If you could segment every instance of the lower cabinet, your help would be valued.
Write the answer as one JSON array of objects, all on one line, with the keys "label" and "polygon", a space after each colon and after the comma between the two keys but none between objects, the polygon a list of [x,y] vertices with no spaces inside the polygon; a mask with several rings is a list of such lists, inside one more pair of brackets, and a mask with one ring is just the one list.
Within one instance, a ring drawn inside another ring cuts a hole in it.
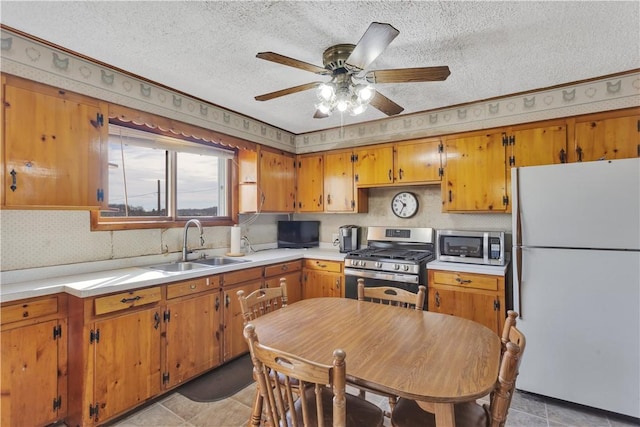
[{"label": "lower cabinet", "polygon": [[265,267],[265,280],[264,287],[273,288],[280,286],[280,279],[285,277],[287,286],[287,303],[290,304],[302,300],[302,261],[300,260],[284,263],[271,265]]},{"label": "lower cabinet", "polygon": [[243,335],[244,321],[237,293],[239,290],[243,290],[248,294],[262,287],[264,282],[263,277],[263,267],[257,267],[224,274],[222,276],[223,312],[223,362],[228,361],[248,352],[248,346]]},{"label": "lower cabinet", "polygon": [[302,295],[304,299],[318,297],[344,297],[344,287],[343,262],[312,259],[305,259],[303,273],[303,286]]},{"label": "lower cabinet", "polygon": [[428,274],[428,310],[435,312],[463,317],[480,323],[501,335],[506,316],[505,276],[500,276],[458,272],[435,270],[429,269]]},{"label": "lower cabinet", "polygon": [[167,305],[162,317],[165,324],[165,335],[164,344],[165,360],[162,378],[163,387],[167,389],[172,388],[210,369],[220,365],[221,359],[222,338],[220,329],[222,308],[220,289],[220,276],[205,277],[167,285]]},{"label": "lower cabinet", "polygon": [[66,295],[57,295],[3,304],[0,313],[1,328],[0,337],[1,352],[0,357],[1,376],[0,381],[0,426],[45,426],[65,417],[67,413],[67,344]]}]

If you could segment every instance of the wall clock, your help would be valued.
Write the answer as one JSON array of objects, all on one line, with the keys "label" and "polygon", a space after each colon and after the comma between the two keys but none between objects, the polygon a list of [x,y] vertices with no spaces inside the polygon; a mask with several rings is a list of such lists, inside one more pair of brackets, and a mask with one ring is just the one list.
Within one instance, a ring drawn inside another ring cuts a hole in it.
[{"label": "wall clock", "polygon": [[418,207],[418,201],[416,195],[410,192],[400,192],[395,195],[392,200],[391,205],[393,213],[397,216],[401,218],[409,218],[413,216],[417,213]]}]

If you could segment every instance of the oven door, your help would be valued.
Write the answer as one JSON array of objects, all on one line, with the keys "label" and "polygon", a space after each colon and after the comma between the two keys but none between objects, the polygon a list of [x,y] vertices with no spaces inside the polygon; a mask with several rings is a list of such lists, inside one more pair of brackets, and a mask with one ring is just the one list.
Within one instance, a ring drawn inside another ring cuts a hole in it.
[{"label": "oven door", "polygon": [[355,299],[357,299],[357,280],[360,278],[364,279],[364,283],[365,287],[376,287],[385,286],[402,289],[406,290],[413,293],[417,293],[420,280],[419,275],[370,271],[350,268],[344,268],[345,280],[345,297]]}]

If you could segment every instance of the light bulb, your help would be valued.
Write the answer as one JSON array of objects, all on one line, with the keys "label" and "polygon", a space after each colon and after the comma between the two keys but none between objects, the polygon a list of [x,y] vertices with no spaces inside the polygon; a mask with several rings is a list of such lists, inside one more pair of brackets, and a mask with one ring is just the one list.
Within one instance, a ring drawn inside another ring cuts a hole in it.
[{"label": "light bulb", "polygon": [[323,101],[329,102],[333,97],[335,92],[334,87],[330,84],[322,84],[318,86],[317,91],[317,96]]},{"label": "light bulb", "polygon": [[351,115],[354,116],[358,115],[364,112],[367,108],[367,104],[358,104],[354,106],[351,111]]},{"label": "light bulb", "polygon": [[366,103],[370,101],[373,97],[375,93],[375,92],[374,88],[370,85],[358,85],[357,87],[357,91],[358,97],[362,102]]},{"label": "light bulb", "polygon": [[344,99],[339,99],[336,104],[336,108],[341,112],[343,112],[347,110],[348,106],[348,101]]},{"label": "light bulb", "polygon": [[330,114],[331,112],[331,107],[328,103],[322,102],[316,105],[316,109],[322,113],[323,114]]}]

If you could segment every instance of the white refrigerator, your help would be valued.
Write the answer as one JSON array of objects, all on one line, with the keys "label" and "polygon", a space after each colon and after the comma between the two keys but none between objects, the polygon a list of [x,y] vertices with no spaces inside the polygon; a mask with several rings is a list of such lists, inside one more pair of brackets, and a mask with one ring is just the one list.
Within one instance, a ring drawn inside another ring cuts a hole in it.
[{"label": "white refrigerator", "polygon": [[526,336],[527,344],[516,385],[517,389],[635,417],[640,417],[640,159],[617,160],[516,168],[512,169],[513,223],[513,282],[514,308],[521,315],[518,325]]}]

